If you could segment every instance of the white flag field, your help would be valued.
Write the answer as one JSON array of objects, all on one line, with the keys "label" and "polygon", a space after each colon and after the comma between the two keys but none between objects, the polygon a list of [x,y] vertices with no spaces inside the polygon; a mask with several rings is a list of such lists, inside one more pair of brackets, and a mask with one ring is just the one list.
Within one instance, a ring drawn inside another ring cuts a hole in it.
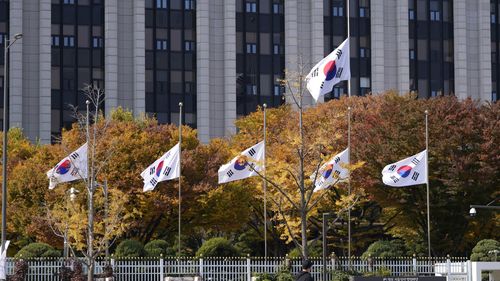
[{"label": "white flag field", "polygon": [[263,168],[262,164],[261,164],[265,157],[264,146],[264,142],[260,142],[255,145],[249,148],[244,151],[238,156],[234,158],[228,163],[220,167],[218,171],[219,184],[247,178],[258,175],[256,171],[260,172]]},{"label": "white flag field", "polygon": [[141,173],[141,177],[143,178],[144,186],[143,190],[144,192],[153,190],[159,182],[179,178],[180,174],[180,144],[178,143],[168,151],[147,168]]},{"label": "white flag field", "polygon": [[86,143],[73,152],[68,156],[62,160],[52,169],[47,172],[47,176],[49,179],[49,189],[53,189],[57,184],[87,178],[87,143]]},{"label": "white flag field", "polygon": [[338,182],[341,182],[346,180],[348,176],[349,172],[347,165],[349,164],[349,150],[347,149],[339,153],[334,156],[327,162],[320,167],[318,171],[317,177],[315,172],[309,177],[314,183],[315,187],[313,192],[316,192],[325,189]]},{"label": "white flag field", "polygon": [[350,69],[349,38],[347,38],[341,45],[315,65],[306,77],[307,87],[313,98],[317,101],[319,97],[331,92],[334,86],[341,81],[345,80],[349,80],[351,76]]},{"label": "white flag field", "polygon": [[425,149],[424,151],[395,163],[390,164],[385,167],[382,172],[382,177],[384,184],[391,186],[398,187],[408,186],[422,184],[427,183],[427,152]]}]

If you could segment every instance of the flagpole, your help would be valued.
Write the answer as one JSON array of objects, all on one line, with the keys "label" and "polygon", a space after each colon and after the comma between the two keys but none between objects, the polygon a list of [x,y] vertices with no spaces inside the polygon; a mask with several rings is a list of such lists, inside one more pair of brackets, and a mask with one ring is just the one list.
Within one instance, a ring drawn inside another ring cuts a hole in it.
[{"label": "flagpole", "polygon": [[[351,263],[351,205],[349,202],[348,211],[348,255],[349,259],[348,260],[348,265],[350,269]],[[350,162],[351,143],[351,108],[349,105],[348,110],[348,164],[350,167],[351,161]],[[350,170],[348,168],[348,194],[350,198],[351,192]]]},{"label": "flagpole", "polygon": [[182,201],[181,192],[181,159],[182,151],[181,147],[182,137],[182,111],[183,103],[179,101],[179,172],[178,185],[179,191],[178,189],[179,194],[178,195],[179,199],[178,210],[178,255],[180,258],[181,254],[181,199]]},{"label": "flagpole", "polygon": [[430,226],[430,204],[429,185],[429,173],[428,164],[429,160],[428,157],[429,153],[428,148],[428,114],[429,114],[428,110],[425,110],[425,128],[426,150],[426,188],[427,210],[427,227],[428,249],[428,257],[431,257],[431,247]]},{"label": "flagpole", "polygon": [[[265,247],[264,252],[265,259],[267,259],[267,182],[264,178],[263,182],[264,196],[264,249]],[[263,125],[264,145],[264,149],[263,174],[265,178],[266,176],[266,131],[267,127],[266,120],[266,111],[267,105],[265,102],[263,105],[263,118],[264,122]]]},{"label": "flagpole", "polygon": [[[347,22],[347,39],[351,38],[350,37],[350,0],[346,0],[347,6],[346,12]],[[352,96],[351,95],[351,80],[350,77],[347,81],[347,87],[348,97]],[[349,50],[350,48],[350,39],[349,41]],[[349,59],[350,61],[350,58]]]}]

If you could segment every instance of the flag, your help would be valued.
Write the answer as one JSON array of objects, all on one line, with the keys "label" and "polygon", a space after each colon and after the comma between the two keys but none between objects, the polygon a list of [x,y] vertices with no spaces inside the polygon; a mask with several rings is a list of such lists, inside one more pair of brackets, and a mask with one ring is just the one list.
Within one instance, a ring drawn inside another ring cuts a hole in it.
[{"label": "flag", "polygon": [[53,189],[57,184],[87,178],[87,143],[86,143],[73,152],[68,156],[62,160],[52,169],[47,172],[47,176],[49,179],[49,189]]},{"label": "flag", "polygon": [[7,250],[9,246],[10,242],[8,239],[5,243],[4,251],[0,253],[0,279],[5,280],[6,280],[6,270],[7,272],[6,266],[7,254]]},{"label": "flag", "polygon": [[397,187],[408,186],[427,183],[427,152],[425,149],[424,151],[395,163],[390,164],[385,167],[382,172],[382,177],[384,184],[391,186]]},{"label": "flag", "polygon": [[255,170],[260,172],[263,168],[261,163],[264,159],[264,142],[259,142],[259,143],[249,148],[244,151],[238,156],[234,158],[228,163],[220,167],[218,171],[219,183],[220,184],[242,179],[258,175],[254,170]]},{"label": "flag", "polygon": [[143,191],[146,192],[154,189],[158,183],[164,181],[179,178],[180,174],[180,143],[178,143],[168,151],[152,164],[141,173],[144,183]]},{"label": "flag", "polygon": [[339,181],[344,181],[347,179],[349,171],[346,166],[349,162],[349,151],[350,150],[346,149],[339,153],[334,156],[327,162],[319,168],[317,177],[315,172],[310,177],[311,181],[315,181],[314,186],[315,184],[314,192],[330,187],[333,184]]},{"label": "flag", "polygon": [[307,88],[315,100],[317,101],[319,97],[331,92],[334,86],[341,81],[345,80],[349,80],[351,76],[350,69],[349,40],[348,37],[341,45],[315,65],[306,77],[307,84]]}]

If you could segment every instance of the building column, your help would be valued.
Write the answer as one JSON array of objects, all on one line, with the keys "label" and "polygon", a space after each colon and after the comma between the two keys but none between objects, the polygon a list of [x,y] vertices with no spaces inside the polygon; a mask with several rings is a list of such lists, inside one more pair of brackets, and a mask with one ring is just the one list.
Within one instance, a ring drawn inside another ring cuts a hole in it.
[{"label": "building column", "polygon": [[196,37],[197,41],[196,52],[197,68],[196,75],[197,114],[197,127],[198,137],[201,142],[208,143],[210,139],[210,39],[210,0],[197,0],[196,23]]},{"label": "building column", "polygon": [[224,137],[236,133],[236,128],[234,123],[236,119],[236,40],[236,2],[233,0],[225,0],[224,3],[224,113],[222,117],[224,120]]},{"label": "building column", "polygon": [[396,37],[397,45],[397,89],[400,94],[404,94],[408,92],[410,88],[409,81],[410,77],[409,40],[409,34],[408,1],[397,1],[396,19],[397,33]]},{"label": "building column", "polygon": [[137,117],[145,112],[145,95],[146,97],[145,88],[145,42],[145,1],[133,1],[133,30],[134,28],[133,37],[133,50],[134,54],[133,63],[134,72],[133,113]]},{"label": "building column", "polygon": [[104,77],[105,81],[104,85],[105,89],[105,113],[108,117],[112,109],[118,107],[118,6],[118,0],[107,0],[104,2],[105,6],[104,11],[105,15],[104,20],[104,30],[105,50],[104,59],[105,63],[104,66],[105,72]]},{"label": "building column", "polygon": [[491,16],[490,5],[490,0],[479,0],[478,7],[478,20],[479,46],[478,50],[479,54],[479,86],[477,99],[478,99],[484,102],[492,100],[492,72],[491,49],[491,24],[490,20]]},{"label": "building column", "polygon": [[40,16],[39,21],[39,101],[39,124],[38,137],[41,143],[51,143],[51,60],[51,0],[40,0],[39,3]]},{"label": "building column", "polygon": [[371,37],[371,73],[372,75],[371,80],[372,92],[376,94],[384,92],[386,90],[385,85],[385,67],[384,63],[385,59],[384,38],[384,5],[371,5],[370,9],[371,15],[370,13]]},{"label": "building column", "polygon": [[[23,54],[23,45],[25,38],[17,41],[9,50],[10,54],[9,67],[9,104],[10,128],[17,127],[22,127],[23,123]],[[8,38],[12,38],[14,34],[23,33],[23,1],[17,0],[19,1],[10,1],[9,28],[9,33]]]},{"label": "building column", "polygon": [[454,1],[453,6],[453,17],[454,39],[454,81],[455,95],[461,99],[466,99],[468,91],[467,86],[467,39],[466,4],[465,0],[461,0],[459,1]]}]

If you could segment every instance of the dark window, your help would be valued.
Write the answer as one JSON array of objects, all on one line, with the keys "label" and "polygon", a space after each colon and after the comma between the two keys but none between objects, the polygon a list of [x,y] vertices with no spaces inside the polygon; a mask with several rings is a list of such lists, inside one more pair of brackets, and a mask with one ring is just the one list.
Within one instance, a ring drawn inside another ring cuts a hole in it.
[{"label": "dark window", "polygon": [[410,49],[409,54],[410,59],[413,60],[415,59],[415,51],[412,49]]},{"label": "dark window", "polygon": [[195,42],[193,41],[185,41],[185,51],[190,52],[194,51],[195,49]]},{"label": "dark window", "polygon": [[431,97],[435,97],[438,96],[438,91],[432,90],[431,93]]},{"label": "dark window", "polygon": [[252,84],[247,84],[246,87],[246,94],[249,95],[257,95],[257,86]]},{"label": "dark window", "polygon": [[497,97],[497,93],[498,92],[494,91],[492,93],[492,101],[495,102],[498,100]]},{"label": "dark window", "polygon": [[360,57],[362,58],[366,58],[370,57],[370,49],[362,47],[360,49]]},{"label": "dark window", "polygon": [[274,85],[274,96],[278,96],[282,94],[283,93],[283,89],[282,86],[278,85]]},{"label": "dark window", "polygon": [[74,36],[64,36],[64,40],[63,38],[64,43],[64,47],[73,47],[75,46],[74,42],[75,40]]},{"label": "dark window", "polygon": [[74,4],[75,2],[75,0],[64,0],[64,2],[62,3],[67,4]]},{"label": "dark window", "polygon": [[431,21],[439,21],[440,19],[440,12],[438,11],[430,11],[430,17]]},{"label": "dark window", "polygon": [[247,2],[246,5],[246,12],[252,13],[256,13],[257,11],[257,4],[254,2]]},{"label": "dark window", "polygon": [[4,33],[0,33],[0,45],[3,45],[4,43],[5,37],[6,39],[6,34]]},{"label": "dark window", "polygon": [[156,0],[156,8],[165,9],[169,8],[168,7],[168,0]]},{"label": "dark window", "polygon": [[167,50],[167,40],[156,40],[156,50]]},{"label": "dark window", "polygon": [[257,52],[257,47],[255,43],[247,43],[246,48],[248,54],[256,54]]},{"label": "dark window", "polygon": [[491,23],[496,23],[496,15],[495,14],[491,14]]},{"label": "dark window", "polygon": [[281,10],[281,5],[278,3],[274,3],[273,6],[273,12],[274,14],[278,14],[282,13]]},{"label": "dark window", "polygon": [[368,18],[369,16],[369,8],[367,7],[360,7],[359,10],[359,17],[362,18]]},{"label": "dark window", "polygon": [[280,54],[280,45],[278,44],[274,44],[273,47],[273,53],[276,54]]},{"label": "dark window", "polygon": [[343,7],[341,6],[333,6],[332,11],[332,15],[335,17],[343,17]]},{"label": "dark window", "polygon": [[185,0],[185,6],[184,4],[185,10],[194,10],[195,8],[195,1],[193,0]]},{"label": "dark window", "polygon": [[415,13],[413,9],[409,9],[409,16],[408,14],[409,20],[414,20],[415,18]]},{"label": "dark window", "polygon": [[103,38],[101,37],[93,37],[93,48],[103,48]]}]

